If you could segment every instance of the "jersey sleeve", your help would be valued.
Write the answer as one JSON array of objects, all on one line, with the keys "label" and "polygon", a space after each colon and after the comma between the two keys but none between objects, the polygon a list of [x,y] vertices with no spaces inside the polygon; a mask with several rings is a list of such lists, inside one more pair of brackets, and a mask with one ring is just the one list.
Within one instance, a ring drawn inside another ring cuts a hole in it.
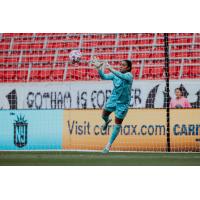
[{"label": "jersey sleeve", "polygon": [[111,69],[111,72],[118,77],[124,80],[128,81],[132,81],[133,77],[131,73],[126,73],[124,74],[120,72],[113,69]]},{"label": "jersey sleeve", "polygon": [[102,71],[104,70],[98,70],[99,76],[100,74],[101,79],[106,80],[113,80],[114,75],[112,73],[106,74]]}]

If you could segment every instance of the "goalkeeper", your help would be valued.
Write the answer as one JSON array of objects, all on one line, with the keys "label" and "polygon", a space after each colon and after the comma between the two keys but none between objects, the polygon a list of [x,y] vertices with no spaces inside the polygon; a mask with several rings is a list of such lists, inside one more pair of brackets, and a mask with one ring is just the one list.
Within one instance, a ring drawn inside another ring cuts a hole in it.
[{"label": "goalkeeper", "polygon": [[[93,60],[94,67],[95,66],[98,70],[98,72],[100,76],[103,80],[112,80],[113,82],[114,87],[112,91],[111,95],[107,101],[103,110],[102,117],[104,121],[104,123],[102,127],[102,133],[105,133],[107,129],[108,125],[111,121],[109,117],[110,114],[115,111],[115,123],[112,134],[111,135],[107,144],[103,150],[103,153],[108,153],[114,141],[118,135],[120,131],[121,127],[121,125],[128,111],[129,106],[131,98],[131,93],[133,78],[133,76],[131,72],[132,68],[132,62],[129,60],[125,60],[121,61],[120,70],[118,71],[114,70],[110,65],[101,62],[96,59],[97,60]],[[104,71],[105,66],[110,72],[111,73],[107,74],[105,74]]]}]

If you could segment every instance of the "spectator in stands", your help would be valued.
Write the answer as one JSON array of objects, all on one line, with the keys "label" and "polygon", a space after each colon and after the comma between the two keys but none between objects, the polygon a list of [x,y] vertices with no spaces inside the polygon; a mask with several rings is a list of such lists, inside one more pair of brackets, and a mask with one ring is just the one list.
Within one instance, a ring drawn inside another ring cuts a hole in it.
[{"label": "spectator in stands", "polygon": [[171,99],[170,106],[170,108],[191,108],[191,106],[188,100],[188,99],[183,96],[183,93],[181,88],[176,88],[175,91],[176,98],[175,99]]}]

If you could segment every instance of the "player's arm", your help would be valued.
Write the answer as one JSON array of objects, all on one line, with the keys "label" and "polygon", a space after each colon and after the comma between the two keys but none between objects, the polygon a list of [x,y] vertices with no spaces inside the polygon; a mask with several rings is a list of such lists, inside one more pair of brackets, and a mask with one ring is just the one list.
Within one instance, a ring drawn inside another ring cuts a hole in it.
[{"label": "player's arm", "polygon": [[99,75],[100,75],[101,79],[106,80],[113,80],[114,75],[112,73],[106,74],[104,73],[104,69],[107,65],[107,63],[103,62],[101,62],[95,57],[94,56],[91,62],[98,71]]},{"label": "player's arm", "polygon": [[98,72],[100,76],[103,80],[113,80],[114,75],[111,73],[107,74],[106,75],[102,69],[99,69]]},{"label": "player's arm", "polygon": [[124,74],[116,70],[114,70],[110,65],[106,67],[108,68],[109,72],[110,71],[115,75],[120,78],[124,80],[131,81],[132,81],[132,75],[131,77],[130,73],[128,73]]}]

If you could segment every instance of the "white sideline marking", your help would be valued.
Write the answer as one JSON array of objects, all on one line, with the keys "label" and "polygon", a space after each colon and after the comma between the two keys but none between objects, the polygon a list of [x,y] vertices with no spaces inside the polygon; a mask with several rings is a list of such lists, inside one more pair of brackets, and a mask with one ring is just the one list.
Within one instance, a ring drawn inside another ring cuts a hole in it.
[{"label": "white sideline marking", "polygon": [[[79,150],[75,149],[67,150],[62,150],[54,149],[56,150],[51,149],[49,150],[0,150],[0,152],[95,152],[99,153],[97,152],[102,152],[102,150]],[[145,153],[149,154],[152,153],[159,154],[157,153],[170,154],[183,154],[187,153],[190,154],[188,153],[200,154],[200,152],[194,152],[190,151],[184,152],[185,151],[179,152],[172,152],[156,151],[112,151],[112,150],[109,152],[114,153]]]}]

